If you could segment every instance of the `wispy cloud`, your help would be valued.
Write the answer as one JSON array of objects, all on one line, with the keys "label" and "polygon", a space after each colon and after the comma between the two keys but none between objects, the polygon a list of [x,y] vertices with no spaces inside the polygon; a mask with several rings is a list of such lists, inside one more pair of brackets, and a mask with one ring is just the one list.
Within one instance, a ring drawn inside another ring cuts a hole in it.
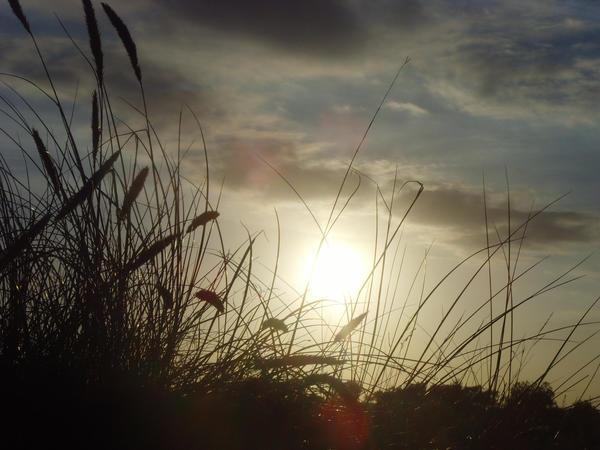
[{"label": "wispy cloud", "polygon": [[385,106],[389,109],[396,111],[404,111],[409,113],[415,116],[420,116],[428,114],[428,111],[412,103],[401,103],[394,101],[389,101]]}]

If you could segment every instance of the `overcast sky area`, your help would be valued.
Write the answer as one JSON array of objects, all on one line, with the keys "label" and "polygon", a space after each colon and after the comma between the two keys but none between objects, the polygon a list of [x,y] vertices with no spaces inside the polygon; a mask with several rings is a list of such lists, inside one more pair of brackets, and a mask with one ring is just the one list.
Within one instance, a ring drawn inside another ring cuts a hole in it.
[{"label": "overcast sky area", "polygon": [[[110,3],[126,22],[137,45],[151,116],[164,141],[173,148],[179,110],[184,103],[195,111],[205,130],[214,180],[224,180],[222,220],[235,237],[231,245],[246,237],[241,222],[254,231],[264,228],[268,239],[261,244],[272,257],[276,240],[274,207],[281,217],[283,258],[293,259],[300,247],[313,248],[320,235],[295,194],[261,158],[285,175],[324,224],[349,161],[381,99],[402,63],[409,58],[357,157],[345,191],[361,185],[333,233],[346,242],[354,241],[362,253],[372,241],[376,182],[389,202],[397,170],[398,185],[407,180],[419,180],[426,189],[407,218],[411,227],[407,234],[415,259],[435,240],[433,255],[453,262],[485,245],[482,192],[485,177],[490,226],[506,232],[506,173],[511,191],[511,219],[514,226],[526,220],[529,214],[564,194],[569,194],[529,226],[525,247],[531,256],[554,255],[557,271],[600,248],[600,4],[586,0],[472,1],[310,0],[294,2],[283,1],[133,0]],[[81,3],[74,0],[20,1],[48,59],[61,94],[72,99],[77,82],[84,101],[92,90],[88,69],[63,33],[53,13],[57,14],[84,51],[89,51]],[[0,7],[0,70],[43,82],[43,75],[22,28],[5,2]],[[125,54],[99,3],[95,4],[104,43],[106,79],[111,94],[140,105],[139,94]],[[581,269],[587,278],[566,296],[571,299],[558,309],[579,311],[599,294],[600,256],[593,256]],[[188,140],[196,139],[184,163],[189,176],[203,176],[203,158],[196,128],[188,119]],[[414,184],[396,195],[395,210],[400,218],[415,192]],[[548,272],[531,276],[534,284],[548,279]]]}]

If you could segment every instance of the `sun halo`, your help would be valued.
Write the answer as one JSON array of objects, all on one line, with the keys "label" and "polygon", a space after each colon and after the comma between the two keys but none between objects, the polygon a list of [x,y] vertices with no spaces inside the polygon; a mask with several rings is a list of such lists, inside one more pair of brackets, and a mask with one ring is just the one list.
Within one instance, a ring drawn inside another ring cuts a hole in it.
[{"label": "sun halo", "polygon": [[[367,274],[367,266],[357,250],[340,242],[329,239],[323,245],[315,262],[315,253],[306,259],[304,264],[305,280],[310,279],[309,294],[312,299],[325,299],[343,305],[351,298],[356,296]],[[313,263],[314,267],[311,274]]]}]

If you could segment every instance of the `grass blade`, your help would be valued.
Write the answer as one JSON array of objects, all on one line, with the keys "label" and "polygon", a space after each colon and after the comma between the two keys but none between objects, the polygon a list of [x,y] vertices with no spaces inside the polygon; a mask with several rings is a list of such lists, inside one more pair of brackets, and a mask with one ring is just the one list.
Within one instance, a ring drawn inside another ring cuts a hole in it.
[{"label": "grass blade", "polygon": [[95,162],[99,148],[100,135],[101,129],[99,121],[99,107],[98,103],[97,92],[94,90],[92,98],[92,117],[91,121],[92,139],[92,151],[93,159]]},{"label": "grass blade", "polygon": [[286,367],[296,367],[310,365],[339,365],[344,364],[345,361],[331,357],[315,355],[291,355],[279,358],[259,359],[255,362],[258,367],[266,369]]}]

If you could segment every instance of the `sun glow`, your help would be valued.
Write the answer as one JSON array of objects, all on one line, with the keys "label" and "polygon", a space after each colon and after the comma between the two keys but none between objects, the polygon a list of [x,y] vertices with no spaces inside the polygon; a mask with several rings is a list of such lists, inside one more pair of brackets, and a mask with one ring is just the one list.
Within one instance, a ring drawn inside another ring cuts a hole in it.
[{"label": "sun glow", "polygon": [[310,277],[311,269],[314,259],[314,254],[307,258],[305,265],[305,279],[311,278],[309,292],[311,298],[332,300],[339,303],[344,303],[347,299],[355,297],[368,273],[367,266],[357,251],[348,246],[329,239],[322,247]]}]

